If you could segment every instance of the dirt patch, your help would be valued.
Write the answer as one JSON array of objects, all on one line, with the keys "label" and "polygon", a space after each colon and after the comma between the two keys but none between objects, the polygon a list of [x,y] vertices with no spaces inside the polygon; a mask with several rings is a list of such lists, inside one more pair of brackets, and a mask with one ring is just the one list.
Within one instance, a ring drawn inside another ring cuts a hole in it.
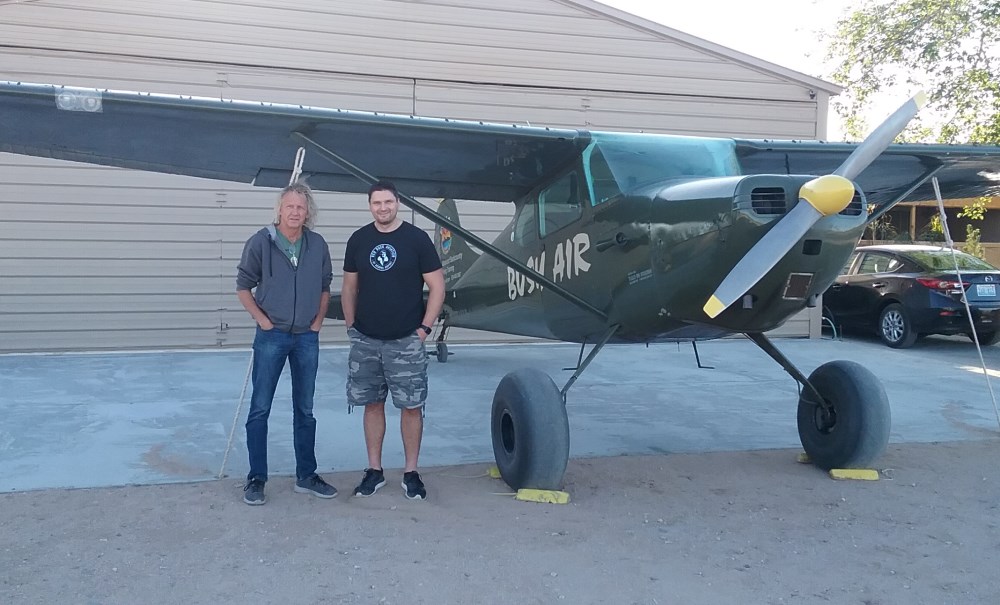
[{"label": "dirt patch", "polygon": [[213,482],[80,490],[54,490],[0,495],[0,603],[386,603],[515,603],[713,604],[739,603],[964,604],[999,602],[1000,494],[997,467],[1000,439],[986,441],[892,446],[881,461],[878,482],[833,481],[814,467],[797,464],[792,450],[582,459],[570,461],[565,484],[573,499],[567,506],[516,502],[504,483],[486,477],[486,465],[433,468],[423,471],[431,498],[423,503],[404,499],[398,470],[387,470],[388,485],[371,499],[347,497],[361,475],[357,473],[325,475],[342,493],[333,502],[293,493],[290,477],[275,477],[267,485],[268,504],[258,508],[242,504],[242,485],[231,479]]}]

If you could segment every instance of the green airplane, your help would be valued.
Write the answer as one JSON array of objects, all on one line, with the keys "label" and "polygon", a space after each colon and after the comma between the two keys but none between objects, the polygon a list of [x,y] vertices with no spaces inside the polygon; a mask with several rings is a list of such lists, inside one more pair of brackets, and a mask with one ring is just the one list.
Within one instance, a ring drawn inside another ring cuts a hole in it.
[{"label": "green airplane", "polygon": [[[882,384],[871,371],[851,361],[829,361],[806,378],[764,335],[806,307],[815,306],[848,259],[867,225],[901,199],[932,199],[931,182],[948,199],[1000,192],[1000,147],[890,145],[924,102],[921,94],[905,103],[861,144],[725,139],[529,127],[272,104],[7,82],[0,84],[0,151],[280,187],[288,183],[294,169],[287,164],[300,147],[308,150],[300,171],[314,189],[362,193],[378,178],[391,179],[403,193],[400,202],[437,224],[436,240],[448,288],[437,344],[438,360],[448,360],[446,333],[453,326],[581,343],[579,365],[562,388],[537,368],[515,369],[501,380],[493,399],[491,430],[496,463],[504,480],[514,488],[559,489],[568,459],[569,433],[566,400],[568,391],[606,343],[706,340],[742,332],[799,382],[798,429],[803,448],[813,462],[824,469],[866,467],[884,451],[890,431],[890,407]],[[513,220],[491,243],[462,227],[454,200],[482,200],[515,204]],[[445,199],[435,210],[416,197]],[[329,317],[341,318],[339,304],[331,303]]]}]

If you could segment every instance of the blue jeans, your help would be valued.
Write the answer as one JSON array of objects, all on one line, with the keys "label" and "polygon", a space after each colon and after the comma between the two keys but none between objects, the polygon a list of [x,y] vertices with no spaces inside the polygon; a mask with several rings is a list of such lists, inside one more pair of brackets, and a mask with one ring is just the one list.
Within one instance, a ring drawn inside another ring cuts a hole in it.
[{"label": "blue jeans", "polygon": [[267,481],[267,446],[268,420],[275,391],[286,360],[289,362],[292,384],[293,434],[297,479],[304,479],[315,473],[317,466],[315,455],[315,443],[316,421],[313,415],[313,403],[318,366],[319,344],[318,333],[310,331],[298,334],[287,333],[274,329],[265,331],[257,327],[253,348],[252,393],[246,428],[250,470],[247,478]]}]

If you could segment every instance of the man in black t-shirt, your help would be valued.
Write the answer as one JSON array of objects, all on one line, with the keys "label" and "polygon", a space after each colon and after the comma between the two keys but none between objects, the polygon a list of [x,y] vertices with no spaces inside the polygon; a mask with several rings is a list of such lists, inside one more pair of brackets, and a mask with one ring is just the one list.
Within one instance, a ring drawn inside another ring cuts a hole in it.
[{"label": "man in black t-shirt", "polygon": [[[381,458],[386,426],[384,406],[387,397],[391,392],[393,404],[401,410],[401,430],[405,456],[405,465],[402,486],[408,499],[425,499],[426,491],[417,471],[417,465],[423,429],[423,409],[427,393],[427,356],[424,343],[443,306],[445,287],[441,262],[429,237],[424,231],[398,218],[398,194],[392,182],[380,181],[369,189],[369,206],[375,221],[354,232],[348,241],[345,253],[342,295],[342,305],[351,345],[348,370],[347,393],[349,406],[364,406],[364,429],[369,465],[354,495],[371,496],[385,484]],[[429,288],[428,301],[424,302],[424,283]]]}]

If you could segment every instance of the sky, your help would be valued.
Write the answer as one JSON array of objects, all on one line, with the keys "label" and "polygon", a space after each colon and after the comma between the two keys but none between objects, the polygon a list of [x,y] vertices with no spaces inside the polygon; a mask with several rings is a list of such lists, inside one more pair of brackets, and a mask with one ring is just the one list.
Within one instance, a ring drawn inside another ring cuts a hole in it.
[{"label": "sky", "polygon": [[603,3],[681,31],[809,75],[829,80],[828,70],[824,69],[826,47],[819,34],[825,29],[832,31],[838,18],[858,2],[854,0],[706,0],[691,2],[665,2],[661,0],[597,0]]},{"label": "sky", "polygon": [[[858,3],[857,0],[706,0],[682,2],[667,2],[663,0],[598,0],[602,3],[701,38],[811,76],[830,81],[833,64],[826,60],[826,44],[820,34],[825,30],[832,32],[837,20]],[[840,125],[835,112],[831,111],[829,139],[840,139]]]}]

